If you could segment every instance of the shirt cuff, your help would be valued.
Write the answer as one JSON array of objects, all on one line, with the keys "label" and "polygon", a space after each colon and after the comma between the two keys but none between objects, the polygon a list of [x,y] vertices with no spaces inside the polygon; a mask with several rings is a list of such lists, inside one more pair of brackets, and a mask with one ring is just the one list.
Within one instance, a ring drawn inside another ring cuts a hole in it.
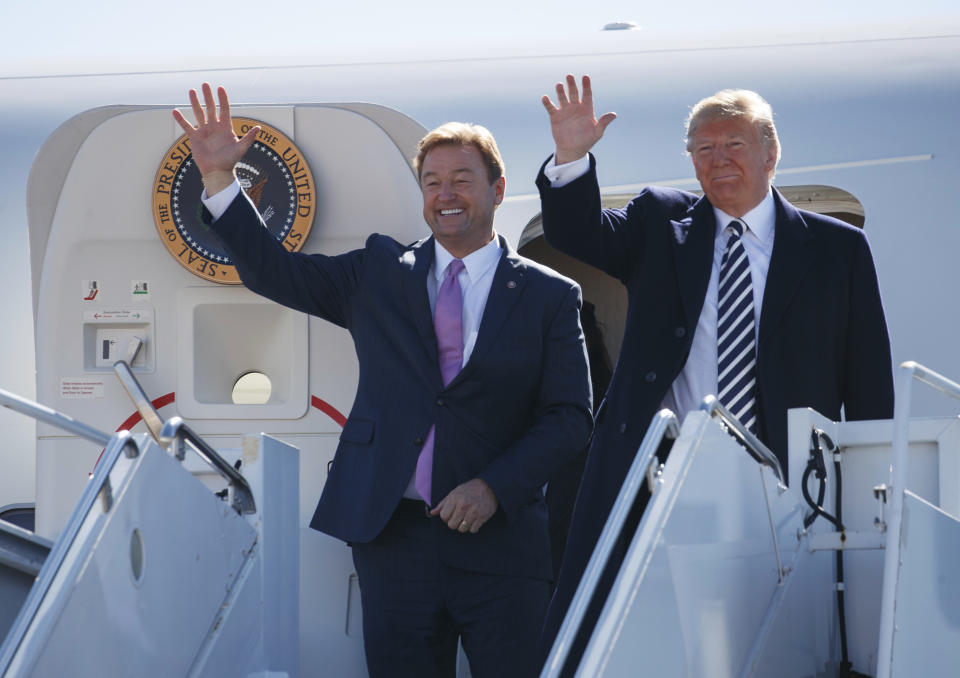
[{"label": "shirt cuff", "polygon": [[219,219],[240,192],[240,186],[237,180],[234,180],[232,184],[212,196],[208,196],[205,187],[201,195],[201,200],[206,208],[210,213],[213,221]]},{"label": "shirt cuff", "polygon": [[556,164],[555,157],[551,157],[544,168],[544,175],[550,182],[552,188],[559,188],[571,183],[588,172],[590,167],[589,155],[585,155],[577,160],[559,165]]}]

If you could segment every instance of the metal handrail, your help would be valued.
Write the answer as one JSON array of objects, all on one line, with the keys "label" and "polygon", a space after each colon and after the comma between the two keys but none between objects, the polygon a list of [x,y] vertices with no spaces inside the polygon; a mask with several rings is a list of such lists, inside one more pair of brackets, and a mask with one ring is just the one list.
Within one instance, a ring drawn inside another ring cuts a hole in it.
[{"label": "metal handrail", "polygon": [[[232,491],[231,504],[241,514],[250,514],[256,512],[253,494],[245,478],[184,423],[180,417],[174,417],[165,422],[154,407],[126,361],[121,360],[114,363],[114,370],[123,387],[133,402],[146,427],[156,442],[182,460],[184,456],[183,443],[189,442],[198,455],[203,459],[227,480]],[[132,350],[133,356],[140,347],[140,343]]]},{"label": "metal handrail", "polygon": [[930,386],[955,399],[960,400],[960,384],[951,380],[944,376],[913,361],[906,361],[900,365],[901,371],[906,371],[914,379],[923,382]]},{"label": "metal handrail", "polygon": [[211,447],[186,425],[179,416],[170,418],[163,426],[160,435],[159,441],[161,445],[174,452],[178,458],[183,458],[183,443],[189,443],[195,452],[228,481],[231,491],[231,504],[239,514],[251,514],[256,512],[254,497],[249,485],[243,476]]},{"label": "metal handrail", "polygon": [[121,360],[114,363],[114,371],[124,389],[130,398],[141,417],[147,429],[155,441],[160,443],[160,436],[163,428],[164,422],[141,386],[134,376],[131,368],[126,361]]},{"label": "metal handrail", "polygon": [[[0,675],[4,675],[14,657],[42,603],[47,592],[58,574],[69,551],[78,536],[89,513],[102,493],[106,496],[110,494],[110,474],[122,452],[131,458],[139,456],[139,447],[128,431],[121,431],[108,438],[103,460],[95,468],[92,479],[88,482],[74,510],[46,560],[25,602],[0,648]],[[105,512],[111,509],[107,504]]]},{"label": "metal handrail", "polygon": [[719,419],[727,427],[728,433],[737,439],[751,457],[760,464],[770,467],[778,479],[779,485],[778,489],[781,493],[786,490],[786,477],[779,459],[724,406],[720,402],[715,396],[709,395],[704,398],[699,409],[706,412],[711,418]]},{"label": "metal handrail", "polygon": [[72,418],[47,407],[0,389],[0,405],[49,424],[102,446],[106,446],[111,439],[111,435]]},{"label": "metal handrail", "polygon": [[582,623],[591,599],[637,495],[648,474],[651,464],[657,460],[656,453],[664,437],[668,435],[675,440],[679,434],[679,425],[675,415],[665,408],[656,414],[639,447],[578,586],[539,678],[552,678],[559,675],[567,659],[570,649]]},{"label": "metal handrail", "polygon": [[877,678],[888,678],[891,672],[897,587],[900,567],[900,545],[904,494],[908,468],[909,421],[913,380],[920,381],[953,398],[960,400],[960,385],[934,371],[912,361],[901,363],[897,376],[891,459],[891,487],[888,491],[890,505],[885,552],[883,586],[882,590],[877,671]]}]

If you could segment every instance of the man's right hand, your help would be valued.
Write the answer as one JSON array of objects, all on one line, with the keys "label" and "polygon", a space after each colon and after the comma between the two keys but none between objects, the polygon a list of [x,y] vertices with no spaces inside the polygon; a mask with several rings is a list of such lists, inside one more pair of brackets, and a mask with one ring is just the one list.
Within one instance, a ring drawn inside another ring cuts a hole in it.
[{"label": "man's right hand", "polygon": [[173,117],[189,137],[192,154],[203,179],[208,197],[214,195],[234,182],[234,167],[252,145],[260,130],[260,126],[255,126],[242,137],[238,139],[233,130],[228,98],[224,87],[217,88],[220,106],[219,117],[211,86],[203,82],[202,89],[206,110],[201,105],[196,91],[192,89],[188,93],[197,124],[195,128],[177,109],[173,110]]},{"label": "man's right hand", "polygon": [[567,85],[565,90],[563,83],[557,83],[556,88],[558,105],[554,105],[549,96],[544,95],[541,100],[550,117],[551,129],[556,145],[555,160],[556,164],[563,164],[577,160],[583,157],[603,135],[606,128],[616,117],[616,113],[605,113],[598,121],[595,117],[589,76],[582,76],[582,97],[578,90],[576,80],[572,74],[565,77]]}]

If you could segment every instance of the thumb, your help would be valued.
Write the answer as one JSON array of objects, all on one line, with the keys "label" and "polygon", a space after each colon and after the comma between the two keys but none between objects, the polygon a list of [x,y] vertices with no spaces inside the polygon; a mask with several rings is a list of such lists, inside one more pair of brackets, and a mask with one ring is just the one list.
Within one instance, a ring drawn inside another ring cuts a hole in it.
[{"label": "thumb", "polygon": [[238,144],[244,155],[254,142],[261,129],[261,126],[254,126],[239,140]]},{"label": "thumb", "polygon": [[617,115],[615,114],[617,113],[609,112],[601,116],[597,124],[599,131],[601,135],[605,132],[607,126],[616,119]]}]

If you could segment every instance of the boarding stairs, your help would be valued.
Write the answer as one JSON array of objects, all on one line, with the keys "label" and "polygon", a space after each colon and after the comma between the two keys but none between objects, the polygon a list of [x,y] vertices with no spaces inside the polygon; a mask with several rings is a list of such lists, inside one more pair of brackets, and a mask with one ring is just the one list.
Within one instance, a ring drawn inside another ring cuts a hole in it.
[{"label": "boarding stairs", "polygon": [[[18,526],[0,520],[0,676],[42,678],[124,676],[167,678],[171,676],[275,678],[298,676],[299,601],[298,450],[266,435],[244,437],[241,450],[216,452],[177,417],[164,422],[150,404],[124,360],[114,367],[148,427],[148,433],[135,435],[123,430],[111,436],[42,406],[0,390],[0,404],[104,446],[104,452],[64,529],[52,543]],[[184,460],[202,460],[203,473],[189,471]]]},{"label": "boarding stairs", "polygon": [[[712,397],[680,424],[667,410],[658,413],[640,446],[540,678],[619,676],[801,677],[818,676],[956,676],[960,656],[960,418],[909,418],[913,384],[918,380],[960,400],[960,385],[914,363],[905,363],[898,370],[896,412],[892,421],[832,422],[810,409],[789,412],[790,486],[776,458]],[[594,626],[583,621],[605,567],[616,567],[616,577]],[[621,560],[615,558],[617,541],[628,545]],[[578,635],[587,642],[582,653],[576,653]],[[628,516],[643,511],[632,529]]]}]

